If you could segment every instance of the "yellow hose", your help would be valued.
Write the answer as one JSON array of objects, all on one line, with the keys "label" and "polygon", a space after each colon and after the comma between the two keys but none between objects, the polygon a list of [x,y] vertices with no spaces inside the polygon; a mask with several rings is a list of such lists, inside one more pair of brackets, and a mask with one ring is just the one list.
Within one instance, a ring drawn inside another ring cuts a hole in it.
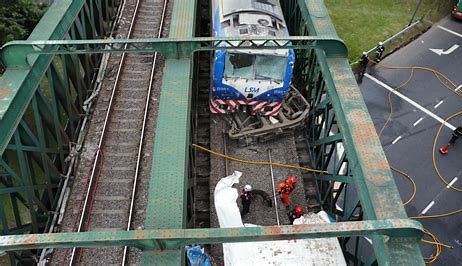
[{"label": "yellow hose", "polygon": [[[434,69],[425,67],[416,66],[408,67],[392,66],[380,64],[378,67],[389,69],[406,69],[411,70],[409,78],[394,90],[398,90],[408,84],[412,78],[415,70],[423,70],[432,72],[443,86],[458,96],[462,96],[461,92],[456,90],[457,86],[455,83],[442,73]],[[435,245],[436,253],[427,258],[424,258],[426,264],[430,264],[436,261],[442,253],[442,247],[453,248],[452,246],[441,243],[435,235],[428,230],[424,229],[425,234],[431,237],[433,241],[421,240],[424,243]],[[433,143],[432,156],[433,166],[439,178],[448,186],[455,191],[462,192],[462,189],[453,186],[449,186],[449,182],[442,176],[437,165],[435,157],[436,144],[443,126],[443,124],[441,124],[438,130]],[[421,219],[440,218],[462,213],[462,208],[451,212],[441,214],[409,217],[411,219]],[[397,172],[409,179],[413,187],[413,192],[411,196],[403,205],[405,206],[413,200],[416,194],[416,184],[412,177],[400,170],[390,166],[392,170]],[[379,138],[390,121],[393,114],[393,107],[391,97],[392,92],[389,92],[388,96],[389,108],[389,114],[387,119],[380,131],[379,130]],[[462,114],[462,110],[447,118],[445,122],[455,117]],[[450,84],[453,88],[449,87],[445,82],[445,81]],[[371,60],[372,62],[377,64],[377,62]]]},{"label": "yellow hose", "polygon": [[304,167],[299,166],[291,165],[275,162],[263,162],[246,160],[226,155],[211,150],[196,144],[192,144],[192,146],[199,149],[210,153],[214,155],[228,159],[234,161],[247,164],[260,165],[270,165],[282,167],[286,168],[297,169],[313,172],[318,173],[322,173],[327,174],[328,172],[324,170],[320,170]]},{"label": "yellow hose", "polygon": [[[434,168],[439,178],[448,186],[452,189],[459,192],[462,192],[462,189],[452,186],[453,185],[449,186],[449,182],[442,176],[440,172],[436,162],[435,153],[436,149],[437,141],[441,132],[443,125],[444,124],[441,124],[434,139],[432,154],[432,160]],[[445,122],[447,122],[453,118],[462,114],[462,110],[458,112],[457,112],[446,119],[445,118]]]},{"label": "yellow hose", "polygon": [[413,188],[413,191],[409,199],[404,203],[403,202],[403,206],[405,206],[409,204],[415,198],[417,190],[415,180],[414,182],[413,178],[404,172],[398,169],[393,167],[394,166],[390,166],[390,167],[392,170],[397,172],[408,179],[411,183]]},{"label": "yellow hose", "polygon": [[[441,84],[453,93],[454,93],[459,96],[462,96],[457,90],[456,92],[457,85],[451,80],[446,76],[440,72],[432,68],[425,67],[419,66],[393,66],[381,64],[379,64],[375,61],[373,60],[369,60],[372,62],[378,65],[376,66],[379,67],[387,69],[401,69],[422,70],[432,72],[437,78]],[[446,83],[445,85],[444,81],[440,79],[442,78],[452,85],[454,89],[450,88]]]},{"label": "yellow hose", "polygon": [[[441,253],[443,244],[441,244],[441,243],[437,237],[429,231],[425,229],[424,228],[424,233],[429,236],[434,240],[430,242],[432,242],[436,244],[434,244],[436,250],[435,253],[436,254],[433,254],[429,257],[428,258],[424,258],[425,262],[425,263],[430,264],[436,261],[440,255]],[[443,246],[447,246],[449,245],[445,245]],[[422,241],[424,242],[423,239]],[[431,241],[427,241],[429,242]]]},{"label": "yellow hose", "polygon": [[[400,174],[408,179],[411,183],[413,187],[413,191],[411,197],[402,205],[404,206],[408,205],[414,198],[416,194],[416,184],[412,177],[403,171],[396,168],[390,165],[390,168],[394,171]],[[388,116],[378,135],[379,137],[380,138],[384,130],[387,126],[388,124],[391,120],[393,113],[393,105],[391,99],[392,93],[391,90],[388,94],[389,112]],[[398,90],[402,88],[408,84],[412,79],[414,73],[414,69],[411,69],[411,72],[407,80],[393,90]]]},{"label": "yellow hose", "polygon": [[[391,90],[388,94],[389,112],[387,119],[380,131],[378,135],[379,135],[380,138],[384,130],[387,126],[393,114],[393,105],[391,100],[392,92]],[[396,91],[402,88],[408,84],[410,82],[412,78],[414,73],[414,69],[411,69],[411,72],[407,80],[403,83],[394,89]]]}]

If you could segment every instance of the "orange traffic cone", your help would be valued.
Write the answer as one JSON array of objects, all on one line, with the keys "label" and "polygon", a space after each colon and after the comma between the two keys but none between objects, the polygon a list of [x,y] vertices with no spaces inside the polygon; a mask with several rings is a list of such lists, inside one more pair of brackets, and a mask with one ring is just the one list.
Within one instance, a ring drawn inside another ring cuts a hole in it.
[{"label": "orange traffic cone", "polygon": [[448,150],[449,144],[447,144],[445,145],[439,149],[440,153],[444,155],[448,153]]}]

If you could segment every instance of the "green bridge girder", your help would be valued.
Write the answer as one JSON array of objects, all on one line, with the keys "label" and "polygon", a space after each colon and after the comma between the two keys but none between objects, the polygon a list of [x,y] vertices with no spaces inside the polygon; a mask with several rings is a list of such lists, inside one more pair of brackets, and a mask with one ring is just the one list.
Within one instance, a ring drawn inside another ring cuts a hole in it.
[{"label": "green bridge girder", "polygon": [[[10,235],[43,232],[53,220],[54,212],[60,200],[57,193],[62,190],[69,172],[69,168],[74,160],[69,157],[77,140],[84,110],[83,103],[89,94],[101,55],[36,55],[29,60],[30,68],[7,68],[0,80],[0,224],[2,235]],[[37,40],[88,39],[98,38],[106,35],[118,4],[118,0],[75,0],[73,1],[55,1],[43,17],[29,37],[28,41]],[[20,263],[33,263],[32,255],[29,251],[9,252],[11,264]]]},{"label": "green bridge girder", "polygon": [[47,41],[13,41],[8,43],[2,47],[2,59],[6,66],[13,68],[29,67],[29,58],[33,58],[38,54],[84,54],[107,53],[116,53],[129,52],[134,53],[159,52],[166,58],[170,59],[191,58],[194,52],[213,50],[242,50],[263,49],[267,50],[274,49],[310,49],[314,48],[323,50],[328,57],[347,57],[347,46],[339,39],[335,37],[301,36],[294,36],[292,37],[276,37],[270,38],[260,37],[256,37],[250,40],[242,38],[230,37],[224,38],[202,37],[179,39],[165,38],[159,39],[155,38],[147,39],[75,40]]},{"label": "green bridge girder", "polygon": [[321,237],[343,237],[360,236],[372,237],[376,235],[382,235],[390,237],[404,237],[418,241],[424,236],[422,226],[418,222],[406,219],[396,219],[394,220],[383,220],[318,224],[285,226],[272,226],[237,228],[184,229],[153,229],[126,231],[69,233],[37,234],[32,237],[30,235],[0,236],[0,251],[4,251],[28,248],[34,249],[39,248],[53,248],[74,247],[97,248],[102,246],[115,247],[132,246],[144,251],[155,250],[181,250],[185,245],[202,244],[211,244],[245,242],[268,241],[303,239],[313,239]]},{"label": "green bridge girder", "polygon": [[[380,265],[421,265],[423,260],[418,244],[423,232],[419,223],[408,220],[390,170],[371,120],[348,63],[345,45],[339,40],[322,0],[294,0],[281,2],[292,37],[283,39],[270,48],[297,49],[297,62],[294,83],[311,102],[312,106],[306,134],[306,146],[313,160],[313,167],[328,170],[330,175],[317,175],[321,204],[330,213],[338,216],[338,222],[331,225],[315,225],[311,227],[264,227],[254,230],[242,229],[185,229],[189,218],[186,214],[186,192],[190,179],[187,168],[191,153],[189,144],[192,59],[192,51],[217,49],[217,42],[227,42],[243,48],[247,40],[236,38],[223,39],[194,38],[196,0],[178,0],[174,2],[169,38],[161,40],[90,40],[104,35],[104,26],[116,2],[97,0],[78,1],[54,3],[28,41],[8,43],[2,51],[7,70],[0,80],[0,177],[6,181],[0,191],[10,196],[11,204],[21,202],[28,208],[32,218],[53,208],[44,205],[43,190],[47,189],[51,198],[61,187],[59,181],[67,167],[65,158],[70,151],[64,147],[75,138],[77,126],[81,118],[74,109],[80,109],[87,92],[91,90],[93,73],[105,45],[113,52],[121,52],[121,44],[129,44],[126,52],[159,51],[167,57],[164,73],[155,143],[145,230],[103,233],[34,234],[47,223],[33,220],[34,229],[10,230],[5,211],[0,207],[0,217],[5,237],[0,237],[0,249],[7,250],[39,249],[43,247],[110,246],[127,244],[141,248],[154,249],[144,251],[143,264],[178,265],[185,261],[182,245],[188,243],[216,243],[240,241],[321,237],[339,237],[342,246],[346,251],[348,241],[356,241],[356,249],[344,252],[351,255],[348,260],[370,264],[376,259]],[[374,253],[365,262],[358,258],[365,235],[372,240]],[[31,171],[37,168],[36,163],[48,180],[43,183],[33,181]],[[16,228],[25,228],[21,222],[22,215],[15,211]],[[35,125],[24,119],[31,109],[34,115]],[[55,141],[46,141],[44,134],[53,131]],[[52,93],[52,108],[47,107],[49,87]],[[45,75],[49,85],[45,91],[40,83]],[[11,163],[15,159],[20,162],[19,167]],[[342,212],[335,207],[337,203],[342,206]],[[35,233],[24,235],[11,235],[19,233]],[[68,35],[73,40],[62,40]],[[293,228],[300,231],[290,233]],[[270,41],[275,39],[254,39]],[[335,189],[335,182],[341,186]],[[62,93],[75,90],[79,92]],[[180,133],[172,136],[173,131]]]}]

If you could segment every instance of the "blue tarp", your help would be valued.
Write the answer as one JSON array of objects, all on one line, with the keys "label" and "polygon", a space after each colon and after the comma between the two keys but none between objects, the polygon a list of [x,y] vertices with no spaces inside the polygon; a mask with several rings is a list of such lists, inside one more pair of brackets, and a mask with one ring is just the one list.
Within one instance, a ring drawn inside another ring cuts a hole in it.
[{"label": "blue tarp", "polygon": [[187,246],[186,248],[186,252],[188,261],[188,265],[193,266],[211,266],[210,258],[209,257],[200,246]]}]

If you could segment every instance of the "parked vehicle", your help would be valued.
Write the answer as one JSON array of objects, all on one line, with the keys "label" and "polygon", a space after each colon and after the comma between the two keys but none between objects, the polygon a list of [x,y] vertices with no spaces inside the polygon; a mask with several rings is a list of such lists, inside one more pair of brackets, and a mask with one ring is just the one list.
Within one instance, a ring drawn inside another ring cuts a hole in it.
[{"label": "parked vehicle", "polygon": [[460,1],[455,1],[455,2],[452,12],[451,11],[452,16],[458,19],[461,19],[462,21],[462,0],[458,0]]}]

